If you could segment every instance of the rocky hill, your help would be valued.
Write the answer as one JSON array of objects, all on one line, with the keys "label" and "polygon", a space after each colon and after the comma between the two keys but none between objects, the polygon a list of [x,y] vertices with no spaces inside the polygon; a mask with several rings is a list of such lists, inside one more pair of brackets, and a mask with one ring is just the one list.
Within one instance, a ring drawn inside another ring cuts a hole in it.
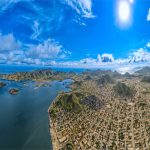
[{"label": "rocky hill", "polygon": [[115,83],[115,80],[108,74],[104,75],[103,75],[98,79],[97,80],[97,84],[99,85],[103,85],[108,84]]},{"label": "rocky hill", "polygon": [[135,72],[136,74],[143,75],[150,75],[150,67],[147,66]]},{"label": "rocky hill", "polygon": [[19,72],[12,74],[5,74],[1,75],[1,78],[9,80],[14,80],[18,81],[25,80],[45,80],[49,79],[54,80],[62,80],[67,78],[71,78],[74,74],[75,75],[74,73],[70,72],[67,73],[63,72],[54,71],[50,69],[45,69],[47,70],[39,70],[28,72]]}]

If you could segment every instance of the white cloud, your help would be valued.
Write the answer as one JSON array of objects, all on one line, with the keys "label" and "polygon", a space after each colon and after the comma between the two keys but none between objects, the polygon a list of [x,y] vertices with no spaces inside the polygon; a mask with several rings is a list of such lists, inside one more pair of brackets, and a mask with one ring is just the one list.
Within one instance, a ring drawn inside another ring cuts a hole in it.
[{"label": "white cloud", "polygon": [[9,7],[9,6],[22,1],[33,1],[31,0],[0,0],[0,9],[1,7],[0,11],[3,11]]},{"label": "white cloud", "polygon": [[149,8],[147,17],[147,21],[150,21],[150,8]]},{"label": "white cloud", "polygon": [[92,13],[92,0],[64,0],[67,4],[73,8],[77,13],[83,17],[87,18],[91,18],[95,17]]},{"label": "white cloud", "polygon": [[[71,55],[71,52],[64,49],[63,46],[54,40],[52,39],[48,39],[44,41],[44,42],[37,45],[27,45],[22,45],[21,42],[17,41],[13,35],[14,34],[2,35],[0,32],[0,62],[4,62],[8,64],[28,64],[45,65],[50,64],[49,61],[52,60],[60,58],[62,59]],[[27,48],[25,49],[24,50],[24,46]]]},{"label": "white cloud", "polygon": [[36,45],[31,45],[29,51],[27,52],[27,56],[31,57],[32,58],[48,59],[56,58],[63,50],[63,46],[61,45],[57,42],[51,39],[47,39],[49,40],[45,40],[43,43]]},{"label": "white cloud", "polygon": [[[19,64],[27,64],[44,65],[48,65],[69,67],[84,68],[88,68],[115,67],[120,66],[120,64],[124,66],[131,65],[133,65],[137,63],[150,63],[150,53],[146,48],[142,48],[131,53],[129,57],[127,58],[114,59],[113,55],[105,53],[101,55],[99,53],[96,58],[86,58],[76,61],[63,61],[64,58],[72,54],[71,53],[71,52],[64,49],[62,45],[58,42],[52,39],[48,39],[43,42],[36,45],[26,45],[27,49],[22,50],[22,44],[18,41],[17,41],[13,35],[14,34],[2,35],[0,32],[0,52],[1,50],[0,57],[0,63]],[[125,71],[130,69],[128,68],[124,68]],[[146,47],[150,46],[149,42]],[[119,71],[121,72],[123,69]],[[62,60],[62,62],[59,61]]]},{"label": "white cloud", "polygon": [[31,64],[40,65],[44,65],[44,63],[39,59],[25,58],[20,62],[24,64],[28,64],[33,65]]},{"label": "white cloud", "polygon": [[125,59],[118,58],[120,59],[116,59],[113,61],[117,64],[125,64],[129,63],[129,58],[123,58]]},{"label": "white cloud", "polygon": [[131,63],[136,62],[150,62],[150,52],[149,52],[143,48],[140,48],[140,49],[134,52],[133,53],[129,58]]},{"label": "white cloud", "polygon": [[0,56],[0,61],[5,61],[7,65],[8,62],[10,64],[17,63],[21,62],[24,58],[24,52],[22,51],[17,50],[15,51],[10,51],[6,53],[1,53]]},{"label": "white cloud", "polygon": [[146,46],[146,47],[150,48],[150,42],[148,42]]},{"label": "white cloud", "polygon": [[[2,14],[6,12],[4,11],[11,9],[15,9],[16,4],[21,3],[23,4],[21,5],[27,5],[28,9],[32,11],[32,14],[27,11],[20,11],[19,13],[15,12],[17,11],[13,12],[18,14],[14,15],[13,14],[10,16],[12,20],[9,24],[12,26],[16,26],[16,21],[14,20],[19,19],[17,22],[18,23],[17,27],[24,26],[24,25],[31,30],[28,31],[29,35],[24,35],[30,40],[37,40],[39,41],[49,37],[52,33],[58,32],[63,26],[64,25],[72,23],[73,20],[79,24],[81,26],[86,26],[86,24],[84,18],[93,18],[94,16],[92,12],[92,0],[57,0],[54,2],[55,0],[48,0],[47,5],[38,5],[38,3],[34,0],[0,0],[0,14]],[[73,14],[72,15],[68,17],[67,14],[69,13]],[[14,28],[12,32],[16,32]],[[46,2],[42,1],[40,2],[44,3]],[[7,19],[6,17],[6,21],[10,21]],[[65,4],[66,6],[63,5]],[[70,8],[72,9],[67,9]],[[54,13],[49,13],[52,12]]]},{"label": "white cloud", "polygon": [[55,58],[56,59],[62,59],[67,58],[70,54],[71,56],[71,52],[64,49],[62,45],[58,42],[54,41],[56,40],[50,39],[45,40],[44,42],[37,45],[31,45],[27,46],[30,48],[25,52],[25,56],[24,63],[29,63],[45,65],[51,65],[51,63],[49,62],[53,61],[52,65],[53,64],[54,65]]},{"label": "white cloud", "polygon": [[84,58],[86,59],[81,59],[80,62],[82,64],[94,64],[92,65],[96,64],[96,59],[90,58]]},{"label": "white cloud", "polygon": [[129,73],[133,73],[134,71],[134,67],[130,65],[131,66],[128,65],[126,66],[117,67],[117,69],[116,69],[119,73],[124,74],[127,72]]},{"label": "white cloud", "polygon": [[81,26],[85,26],[83,27],[87,26],[85,22],[83,22],[83,20],[79,17],[75,19],[72,20]]},{"label": "white cloud", "polygon": [[40,29],[40,25],[38,21],[34,21],[33,24],[32,31],[33,29],[33,34],[31,35],[31,39],[35,39],[40,35],[42,30]]},{"label": "white cloud", "polygon": [[112,54],[102,54],[102,56],[99,55],[101,54],[98,54],[96,59],[92,58],[88,58],[82,59],[79,61],[75,61],[71,63],[69,61],[69,66],[71,64],[79,66],[82,66],[87,67],[85,66],[94,67],[100,67],[105,66],[106,68],[107,64],[109,66],[111,64],[116,64],[117,63],[114,59]]},{"label": "white cloud", "polygon": [[97,57],[98,62],[101,62],[101,60],[102,62],[101,57],[99,53]]},{"label": "white cloud", "polygon": [[14,38],[13,34],[2,35],[0,32],[0,51],[8,51],[17,50],[21,47],[21,43]]},{"label": "white cloud", "polygon": [[138,50],[132,53],[129,57],[130,58],[114,59],[114,58],[112,54],[102,54],[100,57],[100,54],[98,54],[96,59],[92,58],[88,58],[82,59],[78,61],[59,62],[55,62],[55,66],[69,67],[78,68],[113,68],[117,70],[121,73],[129,72],[132,73],[134,68],[138,65],[141,66],[143,66],[143,62],[145,64],[150,64],[150,52],[149,52],[146,50],[141,48],[141,49]]},{"label": "white cloud", "polygon": [[101,60],[102,58],[102,62],[113,62],[114,60],[113,55],[111,54],[103,54]]},{"label": "white cloud", "polygon": [[0,54],[0,60],[6,60],[7,58],[7,56],[3,54]]}]

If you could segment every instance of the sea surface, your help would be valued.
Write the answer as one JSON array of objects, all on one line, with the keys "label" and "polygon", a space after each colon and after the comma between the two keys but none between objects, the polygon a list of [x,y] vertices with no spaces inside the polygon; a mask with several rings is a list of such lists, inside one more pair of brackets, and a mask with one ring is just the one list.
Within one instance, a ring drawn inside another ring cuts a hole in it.
[{"label": "sea surface", "polygon": [[[19,82],[3,80],[0,80],[1,81],[7,84],[4,88],[0,88],[0,150],[10,149],[19,150],[32,150],[36,149],[47,150],[52,150],[52,148],[48,124],[49,126],[48,113],[48,108],[54,99],[58,94],[59,92],[64,91],[69,91],[68,86],[72,81],[68,79],[69,80],[65,80],[62,82],[56,81],[52,82],[46,87],[42,87],[38,88],[36,87],[36,83],[31,81],[25,82]],[[7,92],[12,88],[19,88],[20,92],[16,95],[11,95]]]},{"label": "sea surface", "polygon": [[[1,81],[7,84],[6,86],[0,89],[0,150],[10,149],[19,150],[34,150],[32,149],[48,150],[46,149],[52,150],[51,139],[50,140],[48,117],[48,108],[59,92],[64,91],[69,91],[68,85],[72,82],[70,79],[62,81],[64,82],[54,81],[50,83],[49,82],[49,86],[37,88],[36,83],[31,81],[21,82],[2,80],[0,78],[0,83]],[[77,73],[80,73],[86,70],[86,69],[59,68],[31,66],[22,66],[4,65],[0,65],[0,74],[6,74],[10,73],[30,71],[42,69],[52,69],[56,71],[62,71],[66,72],[73,71]],[[12,88],[19,88],[20,92],[16,95],[10,95],[8,91]]]},{"label": "sea surface", "polygon": [[73,71],[77,73],[80,73],[86,70],[87,69],[79,68],[59,68],[55,67],[43,66],[27,66],[11,65],[0,65],[0,74],[6,74],[20,72],[32,71],[36,70],[45,69],[51,69],[56,71],[60,71],[67,72]]}]

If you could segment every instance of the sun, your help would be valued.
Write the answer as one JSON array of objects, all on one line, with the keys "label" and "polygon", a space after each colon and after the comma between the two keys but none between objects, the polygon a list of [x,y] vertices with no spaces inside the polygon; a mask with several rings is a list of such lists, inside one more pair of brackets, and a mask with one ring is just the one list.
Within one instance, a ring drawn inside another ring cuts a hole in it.
[{"label": "sun", "polygon": [[118,9],[119,20],[123,22],[127,22],[129,19],[131,14],[130,5],[128,1],[126,0],[122,0],[119,2]]},{"label": "sun", "polygon": [[134,0],[129,0],[130,3],[134,3]]}]

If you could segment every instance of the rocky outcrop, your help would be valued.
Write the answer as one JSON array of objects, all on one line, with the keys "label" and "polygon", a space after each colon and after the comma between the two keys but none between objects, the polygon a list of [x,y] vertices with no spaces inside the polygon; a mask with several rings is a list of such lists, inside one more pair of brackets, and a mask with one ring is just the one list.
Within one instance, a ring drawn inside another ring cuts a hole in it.
[{"label": "rocky outcrop", "polygon": [[6,84],[2,82],[0,82],[0,88],[6,86]]},{"label": "rocky outcrop", "polygon": [[9,92],[11,95],[15,95],[18,94],[19,90],[20,89],[10,89]]}]

